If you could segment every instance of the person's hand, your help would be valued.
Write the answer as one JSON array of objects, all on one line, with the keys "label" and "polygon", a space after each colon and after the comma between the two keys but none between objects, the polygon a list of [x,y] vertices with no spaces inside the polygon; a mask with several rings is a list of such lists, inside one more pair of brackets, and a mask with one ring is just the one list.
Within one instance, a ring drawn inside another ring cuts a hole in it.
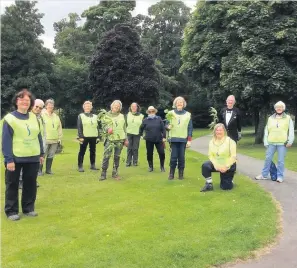
[{"label": "person's hand", "polygon": [[40,164],[43,165],[44,161],[44,157],[40,157]]},{"label": "person's hand", "polygon": [[113,129],[112,128],[108,128],[107,132],[109,135],[113,134]]},{"label": "person's hand", "polygon": [[167,127],[168,130],[171,130],[172,129],[172,125],[170,123]]},{"label": "person's hand", "polygon": [[265,144],[264,142],[264,145],[267,149],[269,146],[269,144]]},{"label": "person's hand", "polygon": [[292,146],[292,144],[286,144],[286,148],[288,148]]},{"label": "person's hand", "polygon": [[62,142],[60,138],[58,141],[58,145],[59,143],[61,146]]},{"label": "person's hand", "polygon": [[15,163],[13,162],[9,163],[8,162],[6,166],[7,170],[8,170],[12,172],[15,171]]},{"label": "person's hand", "polygon": [[221,173],[225,173],[228,169],[227,167],[222,167],[220,170]]},{"label": "person's hand", "polygon": [[238,135],[238,141],[241,140],[242,136],[241,132],[239,132]]},{"label": "person's hand", "polygon": [[163,143],[166,142],[166,138],[163,138],[162,141]]},{"label": "person's hand", "polygon": [[124,142],[124,146],[127,147],[128,147],[129,143],[130,142],[126,139]]},{"label": "person's hand", "polygon": [[140,136],[140,139],[144,139],[143,136]]},{"label": "person's hand", "polygon": [[98,144],[100,142],[100,138],[97,138],[96,140],[96,144]]},{"label": "person's hand", "polygon": [[191,141],[187,141],[186,146],[186,148],[190,148],[191,146]]}]

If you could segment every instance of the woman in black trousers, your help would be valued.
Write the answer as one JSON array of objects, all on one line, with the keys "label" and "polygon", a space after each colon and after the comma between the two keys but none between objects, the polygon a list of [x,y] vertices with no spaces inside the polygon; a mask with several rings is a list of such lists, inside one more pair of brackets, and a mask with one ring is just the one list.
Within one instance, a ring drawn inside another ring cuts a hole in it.
[{"label": "woman in black trousers", "polygon": [[154,170],[153,165],[153,158],[154,146],[155,146],[159,155],[161,172],[165,172],[164,166],[165,158],[164,143],[166,140],[166,132],[164,124],[162,120],[159,116],[156,116],[157,110],[152,106],[150,106],[147,111],[148,117],[144,119],[140,128],[140,137],[145,132],[146,147],[147,151],[147,159],[149,167],[149,172],[152,172]]},{"label": "woman in black trousers", "polygon": [[5,212],[9,220],[15,221],[20,219],[19,212],[18,189],[21,169],[23,173],[23,187],[21,204],[24,215],[34,217],[38,215],[35,211],[35,203],[37,191],[36,186],[36,181],[40,163],[42,166],[44,159],[44,153],[43,142],[39,123],[36,115],[30,112],[34,104],[34,99],[32,95],[28,90],[24,89],[16,94],[13,103],[17,109],[4,117],[2,136],[2,150],[4,157],[6,170],[5,171],[5,182],[6,186],[5,197]]}]

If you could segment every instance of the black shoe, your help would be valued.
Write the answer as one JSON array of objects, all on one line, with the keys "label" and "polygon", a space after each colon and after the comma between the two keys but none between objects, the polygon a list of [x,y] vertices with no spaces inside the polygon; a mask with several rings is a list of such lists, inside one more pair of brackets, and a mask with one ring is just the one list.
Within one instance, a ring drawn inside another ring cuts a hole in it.
[{"label": "black shoe", "polygon": [[150,166],[149,165],[148,172],[153,172],[153,168],[154,167]]},{"label": "black shoe", "polygon": [[200,191],[200,192],[213,191],[213,184],[211,183],[207,183],[207,181],[205,185]]},{"label": "black shoe", "polygon": [[91,165],[90,169],[93,170],[100,170],[94,165],[96,164],[91,164]]},{"label": "black shoe", "polygon": [[106,179],[106,171],[102,171],[101,174],[101,178],[100,176],[99,181],[107,180]]},{"label": "black shoe", "polygon": [[78,166],[78,171],[80,172],[84,172],[83,166],[81,165]]},{"label": "black shoe", "polygon": [[135,162],[134,161],[133,166],[138,166],[138,164],[139,163]]},{"label": "black shoe", "polygon": [[161,166],[160,170],[161,168],[161,172],[165,172],[165,170],[164,166]]},{"label": "black shoe", "polygon": [[171,168],[170,167],[170,172],[168,178],[169,180],[173,180],[174,178],[175,169]]},{"label": "black shoe", "polygon": [[46,174],[53,174],[51,170],[52,165],[53,161],[53,158],[47,158],[46,161]]},{"label": "black shoe", "polygon": [[130,167],[131,165],[131,163],[126,163],[126,167]]},{"label": "black shoe", "polygon": [[179,169],[179,178],[177,179],[182,180],[184,179],[184,170],[183,169]]}]

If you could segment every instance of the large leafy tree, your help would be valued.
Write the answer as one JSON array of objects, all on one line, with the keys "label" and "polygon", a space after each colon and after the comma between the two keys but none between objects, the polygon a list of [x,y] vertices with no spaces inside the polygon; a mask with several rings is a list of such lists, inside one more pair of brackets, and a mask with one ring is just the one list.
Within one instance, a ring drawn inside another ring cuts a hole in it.
[{"label": "large leafy tree", "polygon": [[256,143],[261,143],[267,115],[273,102],[280,99],[290,103],[296,102],[296,62],[297,52],[295,44],[297,39],[297,19],[296,15],[297,7],[296,2],[267,2],[257,1],[235,2],[215,2],[200,2],[197,7],[190,22],[185,34],[185,41],[182,51],[183,63],[182,70],[191,75],[197,83],[200,90],[206,90],[209,99],[215,104],[220,104],[229,93],[235,94],[241,104],[255,113],[257,128]]},{"label": "large leafy tree", "polygon": [[120,99],[126,107],[135,101],[143,105],[147,105],[156,102],[159,96],[159,76],[151,56],[143,50],[140,44],[140,40],[137,32],[131,25],[125,24],[118,24],[111,30],[106,33],[97,47],[90,64],[90,86],[91,90],[94,94],[94,100],[99,104],[106,106],[114,99]]},{"label": "large leafy tree", "polygon": [[43,16],[35,7],[36,2],[16,1],[14,4],[6,8],[5,12],[1,17],[1,99],[2,103],[1,108],[3,114],[9,109],[12,96],[22,87],[28,87],[38,98],[45,98],[53,95],[53,69],[54,55],[47,49],[43,46],[43,42],[39,39],[40,35],[44,33],[43,27],[40,20]]},{"label": "large leafy tree", "polygon": [[84,29],[91,35],[96,44],[99,42],[104,33],[112,29],[116,24],[120,23],[124,23],[131,22],[132,17],[131,13],[134,9],[136,5],[136,1],[102,1],[97,5],[91,7],[83,12],[82,17],[86,18],[86,21],[84,25]]}]

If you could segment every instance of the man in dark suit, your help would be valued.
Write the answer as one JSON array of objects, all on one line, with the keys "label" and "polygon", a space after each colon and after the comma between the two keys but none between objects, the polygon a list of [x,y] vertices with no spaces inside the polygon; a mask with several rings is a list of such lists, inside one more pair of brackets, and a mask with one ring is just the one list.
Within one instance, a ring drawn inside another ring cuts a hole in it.
[{"label": "man in dark suit", "polygon": [[236,142],[238,142],[241,138],[241,118],[240,111],[238,108],[234,107],[236,101],[234,95],[229,95],[226,101],[227,107],[222,109],[219,115],[219,122],[224,124],[226,128],[228,136]]}]

